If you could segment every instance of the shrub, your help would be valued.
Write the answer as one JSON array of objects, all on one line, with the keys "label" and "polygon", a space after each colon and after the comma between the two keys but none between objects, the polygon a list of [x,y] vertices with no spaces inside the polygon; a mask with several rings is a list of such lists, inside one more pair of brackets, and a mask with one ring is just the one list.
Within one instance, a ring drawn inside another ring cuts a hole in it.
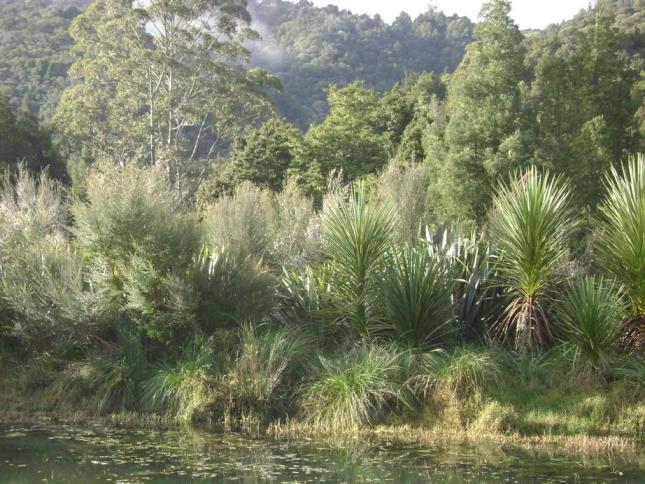
[{"label": "shrub", "polygon": [[436,258],[432,257],[425,248],[411,247],[393,256],[384,270],[382,286],[382,297],[386,317],[395,338],[400,342],[412,347],[423,347],[443,339],[455,329],[451,298],[451,282],[446,265]]},{"label": "shrub", "polygon": [[203,225],[207,243],[210,247],[223,248],[242,259],[252,256],[258,259],[266,259],[270,261],[273,241],[273,226],[276,216],[271,194],[268,190],[263,190],[249,182],[245,181],[239,184],[232,195],[223,195],[206,208]]},{"label": "shrub", "polygon": [[297,270],[301,271],[320,260],[321,240],[319,217],[315,214],[313,200],[305,195],[299,188],[295,179],[289,179],[282,190],[274,196],[275,216],[273,231],[274,237],[271,249],[271,258],[277,266],[290,270]]},{"label": "shrub", "polygon": [[39,177],[32,176],[21,164],[15,174],[6,174],[0,189],[0,256],[1,272],[0,289],[16,324],[13,331],[33,350],[51,349],[50,343],[82,338],[96,317],[94,295],[85,289],[83,267],[81,260],[69,245],[68,211],[61,186],[42,172]]},{"label": "shrub", "polygon": [[260,261],[251,256],[243,257],[228,250],[228,249],[204,249],[194,264],[192,279],[198,291],[197,319],[203,331],[210,332],[217,328],[237,325],[239,321],[250,320],[259,320],[272,314],[276,304],[274,292],[275,279],[261,263]]},{"label": "shrub", "polygon": [[90,267],[89,278],[103,300],[99,303],[106,309],[113,312],[128,311],[150,338],[167,341],[178,328],[186,326],[191,308],[191,290],[183,281],[199,247],[200,235],[196,217],[185,212],[180,194],[171,189],[163,172],[156,168],[139,168],[129,165],[94,172],[87,178],[87,200],[76,199],[71,208],[76,224],[74,230],[77,243],[85,255]]},{"label": "shrub", "polygon": [[416,242],[422,236],[422,230],[428,223],[427,197],[428,175],[427,167],[423,164],[409,163],[393,160],[387,166],[376,181],[376,189],[378,196],[382,203],[392,203],[395,216],[395,237],[399,243],[403,244]]},{"label": "shrub", "polygon": [[0,224],[2,228],[0,235],[0,256],[4,262],[10,259],[22,248],[36,241],[59,241],[67,239],[68,231],[68,211],[62,187],[59,183],[51,179],[43,171],[38,177],[32,176],[25,166],[21,164],[15,173],[6,172],[0,190]]},{"label": "shrub", "polygon": [[392,243],[393,231],[393,218],[391,210],[368,200],[364,185],[359,185],[351,194],[349,201],[345,202],[331,203],[323,214],[323,252],[330,258],[332,266],[331,285],[330,293],[339,315],[339,320],[347,326],[353,334],[359,337],[366,337],[382,329],[379,317],[379,280],[381,272],[387,260],[387,255]]},{"label": "shrub", "polygon": [[387,411],[405,403],[401,379],[402,369],[400,362],[400,354],[393,348],[362,344],[346,354],[340,354],[330,359],[321,356],[319,366],[314,369],[310,382],[303,387],[301,398],[301,403],[305,419],[322,427],[345,428],[372,424],[382,419]]},{"label": "shrub", "polygon": [[547,313],[547,305],[552,299],[552,291],[557,272],[567,253],[567,241],[575,222],[570,202],[571,194],[569,184],[556,177],[540,173],[533,166],[509,184],[502,184],[495,196],[490,226],[491,236],[497,248],[495,267],[500,276],[500,283],[508,290],[510,301],[496,327],[503,338],[514,335],[515,347],[532,349],[545,346],[551,337],[551,330]]},{"label": "shrub", "polygon": [[562,302],[556,306],[555,312],[562,334],[563,340],[574,349],[574,363],[590,364],[596,371],[605,367],[617,348],[621,337],[620,330],[620,324],[625,314],[625,308],[622,300],[622,295],[616,285],[601,278],[588,277],[570,285]]}]

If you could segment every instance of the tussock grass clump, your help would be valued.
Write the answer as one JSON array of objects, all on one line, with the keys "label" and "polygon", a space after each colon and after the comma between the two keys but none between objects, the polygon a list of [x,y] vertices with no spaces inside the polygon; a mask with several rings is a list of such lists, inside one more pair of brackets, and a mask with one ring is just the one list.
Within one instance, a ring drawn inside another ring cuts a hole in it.
[{"label": "tussock grass clump", "polygon": [[163,364],[145,384],[143,399],[145,409],[168,415],[183,422],[188,422],[192,419],[193,411],[212,397],[213,389],[213,382],[220,368],[217,362],[222,359],[217,352],[222,349],[217,347],[214,339],[197,336],[185,347],[178,361],[173,365]]},{"label": "tussock grass clump", "polygon": [[220,417],[240,418],[251,415],[263,418],[283,414],[289,408],[290,386],[293,391],[294,379],[307,357],[311,356],[314,347],[310,338],[295,327],[284,327],[272,328],[267,325],[255,326],[247,323],[240,331],[237,354],[228,371],[219,378],[216,399],[220,409],[213,409],[221,413]]},{"label": "tussock grass clump", "polygon": [[451,353],[441,352],[435,352],[427,355],[419,373],[410,379],[409,384],[416,393],[426,397],[437,397],[441,399],[462,399],[492,385],[497,385],[501,376],[500,365],[489,351],[472,349],[467,347],[461,347]]},{"label": "tussock grass clump", "polygon": [[373,424],[382,419],[387,411],[406,404],[405,396],[401,379],[402,369],[399,353],[392,347],[363,344],[354,348],[347,354],[340,354],[332,358],[320,357],[320,364],[312,370],[309,383],[303,387],[300,403],[306,420],[319,427],[340,429]]},{"label": "tussock grass clump", "polygon": [[143,384],[149,375],[148,362],[140,335],[128,328],[122,327],[118,332],[115,345],[101,352],[90,355],[90,363],[96,376],[95,385],[95,393],[97,400],[97,409],[99,414],[105,414],[115,412],[137,411],[141,410]]}]

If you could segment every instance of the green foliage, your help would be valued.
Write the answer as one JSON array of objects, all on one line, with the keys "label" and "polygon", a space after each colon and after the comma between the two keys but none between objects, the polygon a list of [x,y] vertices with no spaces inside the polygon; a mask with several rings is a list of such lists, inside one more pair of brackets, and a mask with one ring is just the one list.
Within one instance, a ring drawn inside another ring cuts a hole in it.
[{"label": "green foliage", "polygon": [[234,417],[243,417],[248,415],[267,416],[285,410],[289,403],[289,394],[284,391],[291,386],[293,391],[294,378],[308,356],[311,356],[312,342],[298,328],[289,326],[274,328],[246,324],[241,329],[239,335],[239,347],[237,355],[228,372],[220,379],[218,387],[219,397],[223,399],[224,411]]},{"label": "green foliage", "polygon": [[189,422],[195,409],[206,402],[212,395],[212,383],[215,377],[222,369],[217,367],[218,361],[222,358],[216,353],[223,348],[217,347],[213,338],[206,338],[202,336],[197,336],[185,346],[179,360],[173,365],[166,364],[161,366],[151,378],[146,382],[143,397],[144,404],[148,409],[169,414],[180,421]]},{"label": "green foliage", "polygon": [[343,88],[333,86],[329,88],[328,95],[330,110],[329,114],[322,123],[311,127],[307,133],[305,140],[304,160],[311,165],[319,166],[323,176],[334,170],[341,170],[349,180],[354,180],[363,175],[377,172],[386,164],[392,150],[391,144],[383,128],[383,122],[378,97],[374,91],[366,90],[361,83],[357,82]]},{"label": "green foliage", "polygon": [[516,347],[533,349],[546,346],[551,336],[547,306],[553,295],[554,280],[567,255],[567,241],[576,222],[571,209],[571,194],[568,183],[547,173],[543,174],[533,167],[518,175],[508,184],[502,184],[495,197],[490,226],[490,234],[497,249],[495,266],[500,275],[500,282],[508,291],[509,303],[497,326],[504,339],[513,335]]},{"label": "green foliage", "polygon": [[200,234],[196,218],[184,210],[181,198],[168,184],[160,169],[152,168],[142,169],[131,165],[123,168],[117,167],[94,171],[88,178],[86,200],[76,199],[71,208],[75,222],[74,231],[76,243],[84,255],[90,268],[89,278],[100,296],[99,304],[108,312],[126,311],[152,339],[168,340],[176,330],[189,324],[194,304],[191,287],[184,281],[187,270],[191,267],[200,243]]},{"label": "green foliage", "polygon": [[301,399],[301,404],[307,418],[318,426],[343,429],[375,423],[382,419],[386,411],[405,404],[404,394],[401,385],[401,373],[400,354],[393,348],[370,345],[361,345],[354,348],[348,353],[338,355],[331,359],[320,356],[320,365],[313,370],[310,383],[303,388]]},{"label": "green foliage", "polygon": [[588,277],[575,283],[571,284],[563,300],[556,308],[555,314],[562,333],[564,341],[572,346],[574,350],[574,364],[587,364],[598,370],[603,369],[615,352],[621,337],[620,330],[620,325],[624,318],[625,309],[619,289],[616,285],[601,278]]},{"label": "green foliage", "polygon": [[643,99],[635,90],[642,67],[642,57],[628,54],[630,47],[630,29],[642,29],[643,17],[637,14],[628,20],[623,17],[638,12],[632,2],[604,2],[600,2],[585,15],[580,16],[556,29],[551,28],[537,38],[529,58],[534,63],[535,77],[532,88],[532,96],[536,99],[535,114],[541,128],[537,131],[535,159],[557,171],[568,175],[573,183],[576,203],[581,207],[595,207],[602,197],[604,172],[616,163],[627,161],[627,157],[642,148],[642,135],[638,134],[636,114]]},{"label": "green foliage", "polygon": [[97,404],[97,411],[102,414],[111,412],[139,410],[141,406],[141,400],[143,385],[148,373],[148,362],[140,335],[125,326],[121,326],[118,330],[115,344],[89,357],[90,361],[96,375],[95,386],[95,393],[98,399]]},{"label": "green foliage", "polygon": [[382,299],[386,318],[391,327],[391,332],[397,341],[408,346],[418,348],[438,343],[455,330],[451,296],[451,281],[447,266],[437,259],[432,257],[425,247],[410,247],[394,255],[385,268],[382,286]]},{"label": "green foliage", "polygon": [[238,325],[239,321],[252,320],[259,320],[271,313],[275,305],[274,293],[275,279],[259,261],[251,256],[243,257],[225,248],[203,249],[195,264],[193,272],[193,279],[199,296],[196,316],[199,324],[203,331],[210,332],[218,328]]},{"label": "green foliage", "polygon": [[377,195],[382,202],[392,204],[395,217],[395,237],[400,244],[416,242],[420,237],[423,229],[428,223],[427,191],[429,175],[426,165],[401,162],[393,159],[386,167],[375,182]]},{"label": "green foliage", "polygon": [[299,130],[282,120],[272,119],[255,129],[250,129],[243,136],[236,138],[231,159],[227,168],[227,172],[230,183],[235,185],[244,180],[249,181],[256,185],[269,188],[276,193],[281,190],[286,179],[288,171],[293,168],[296,160],[302,152],[303,138]]},{"label": "green foliage", "polygon": [[632,303],[633,312],[641,317],[645,316],[645,157],[640,155],[632,160],[619,172],[614,170],[607,176],[606,183],[608,195],[599,208],[601,223],[596,245],[602,264],[625,288],[626,292]]},{"label": "green foliage", "polygon": [[281,113],[302,129],[323,119],[328,107],[325,101],[325,88],[332,84],[343,86],[357,80],[364,80],[366,85],[381,92],[388,90],[409,72],[452,71],[462,58],[465,46],[472,40],[473,22],[466,17],[445,14],[434,8],[429,8],[414,19],[403,13],[390,25],[379,17],[371,18],[331,6],[319,7],[310,2],[291,2],[284,0],[261,1],[250,0],[249,10],[263,37],[263,42],[251,44],[251,63],[260,66],[278,74],[284,86],[283,92],[276,96],[276,103]]},{"label": "green foliage", "polygon": [[71,22],[91,0],[70,1],[32,0],[28,2],[21,0],[5,0],[0,5],[0,56],[3,60],[0,72],[0,91],[6,92],[14,109],[19,107],[26,95],[33,101],[39,119],[46,121],[50,119],[61,92],[69,84],[66,75],[70,63],[69,48],[72,42],[67,29]]},{"label": "green foliage", "polygon": [[31,170],[35,172],[47,169],[50,175],[55,178],[63,181],[67,180],[66,166],[53,146],[49,131],[41,127],[36,118],[31,114],[27,99],[16,117],[7,99],[0,93],[0,141],[0,166],[14,166],[20,162]]},{"label": "green foliage", "polygon": [[501,371],[498,363],[490,352],[465,347],[455,349],[451,354],[440,351],[434,351],[423,356],[419,370],[407,383],[414,392],[427,398],[435,394],[442,397],[462,399],[489,385],[496,385],[501,377]]},{"label": "green foliage", "polygon": [[236,188],[233,194],[222,196],[206,208],[203,222],[206,240],[210,246],[230,249],[242,257],[253,256],[259,258],[270,258],[272,239],[272,230],[271,226],[275,218],[271,194],[250,182],[242,182]]},{"label": "green foliage", "polygon": [[523,77],[525,49],[521,32],[509,16],[510,2],[503,0],[494,0],[484,3],[481,13],[483,20],[475,29],[475,41],[469,45],[464,58],[450,81],[446,109],[448,120],[445,131],[430,149],[429,161],[436,172],[431,189],[432,196],[436,198],[437,204],[435,211],[439,222],[448,223],[457,220],[482,222],[490,205],[494,186],[508,171],[521,165],[528,157],[528,149],[525,145],[525,134],[522,129],[523,94],[520,82]]},{"label": "green foliage", "polygon": [[0,225],[2,229],[0,240],[0,264],[2,268],[0,287],[5,301],[10,309],[15,331],[32,349],[42,349],[43,344],[80,338],[95,320],[96,314],[92,292],[85,290],[82,261],[70,245],[68,238],[68,216],[67,205],[61,186],[43,173],[37,177],[30,174],[25,165],[20,165],[14,174],[6,173],[0,189]]},{"label": "green foliage", "polygon": [[392,245],[394,220],[391,210],[387,207],[368,199],[364,185],[360,184],[352,192],[348,201],[341,200],[322,214],[323,251],[331,260],[332,268],[330,293],[339,315],[339,321],[346,325],[355,336],[366,337],[382,328],[378,309],[379,303],[379,281],[381,272],[387,261],[388,252]]},{"label": "green foliage", "polygon": [[250,124],[269,109],[262,91],[275,86],[276,81],[271,75],[258,69],[247,70],[240,68],[247,53],[242,44],[258,35],[249,28],[250,17],[244,3],[231,0],[207,0],[187,3],[177,0],[166,1],[154,0],[141,6],[119,0],[96,2],[73,21],[69,31],[74,41],[72,51],[76,59],[68,72],[76,82],[62,95],[54,120],[69,156],[88,163],[106,159],[118,164],[128,161],[166,166],[174,182],[183,185],[198,172],[195,160],[210,158],[221,141],[230,140],[244,123]]},{"label": "green foliage", "polygon": [[473,232],[469,238],[461,236],[446,230],[440,238],[426,231],[426,241],[430,253],[439,261],[446,266],[452,281],[452,303],[457,323],[463,337],[467,339],[481,339],[487,335],[489,323],[499,308],[499,298],[500,288],[495,285],[496,274],[495,273],[493,251],[485,239]]}]

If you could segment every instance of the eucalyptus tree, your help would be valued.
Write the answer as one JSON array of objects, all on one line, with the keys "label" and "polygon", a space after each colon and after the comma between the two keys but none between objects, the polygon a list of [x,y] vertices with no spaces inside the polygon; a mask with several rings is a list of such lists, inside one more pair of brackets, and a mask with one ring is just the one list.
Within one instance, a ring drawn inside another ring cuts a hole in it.
[{"label": "eucalyptus tree", "polygon": [[249,26],[251,20],[244,0],[108,0],[94,3],[71,24],[70,33],[74,40],[72,51],[76,59],[69,72],[76,82],[63,95],[54,119],[70,156],[86,161],[106,159],[122,164],[129,160],[152,165],[165,164],[172,176],[188,174],[196,165],[195,160],[208,158],[216,152],[220,143],[229,140],[243,124],[249,124],[270,109],[264,94],[265,88],[278,86],[275,78],[260,70],[245,70],[242,65],[248,55],[243,43],[258,36]]}]

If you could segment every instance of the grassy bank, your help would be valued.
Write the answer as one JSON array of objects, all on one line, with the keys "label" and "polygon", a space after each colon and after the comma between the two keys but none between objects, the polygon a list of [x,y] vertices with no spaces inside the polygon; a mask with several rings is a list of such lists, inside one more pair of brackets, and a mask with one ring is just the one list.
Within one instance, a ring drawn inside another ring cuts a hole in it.
[{"label": "grassy bank", "polygon": [[[643,452],[645,445],[645,393],[642,380],[643,361],[636,358],[624,361],[608,371],[605,378],[571,367],[566,355],[553,353],[546,355],[516,354],[479,347],[456,348],[453,353],[416,355],[416,364],[409,352],[390,350],[392,374],[371,375],[369,365],[364,361],[355,362],[351,374],[348,367],[327,382],[327,388],[306,386],[306,381],[324,381],[319,373],[301,374],[301,383],[274,396],[273,405],[248,405],[249,393],[223,388],[223,379],[202,387],[202,394],[192,400],[182,400],[184,408],[163,412],[153,409],[144,393],[131,410],[100,410],[104,395],[88,386],[82,391],[71,389],[70,382],[80,377],[72,373],[88,370],[69,366],[60,369],[54,361],[22,363],[4,360],[0,385],[0,419],[12,421],[50,419],[81,424],[101,424],[155,428],[193,426],[220,431],[242,431],[265,434],[280,438],[308,437],[371,438],[399,442],[439,443],[444,442],[488,442],[530,446],[555,446],[581,452]],[[323,418],[324,411],[313,404],[309,390],[318,392],[319,404],[332,409],[334,418]],[[343,377],[343,393],[337,391]]]}]

